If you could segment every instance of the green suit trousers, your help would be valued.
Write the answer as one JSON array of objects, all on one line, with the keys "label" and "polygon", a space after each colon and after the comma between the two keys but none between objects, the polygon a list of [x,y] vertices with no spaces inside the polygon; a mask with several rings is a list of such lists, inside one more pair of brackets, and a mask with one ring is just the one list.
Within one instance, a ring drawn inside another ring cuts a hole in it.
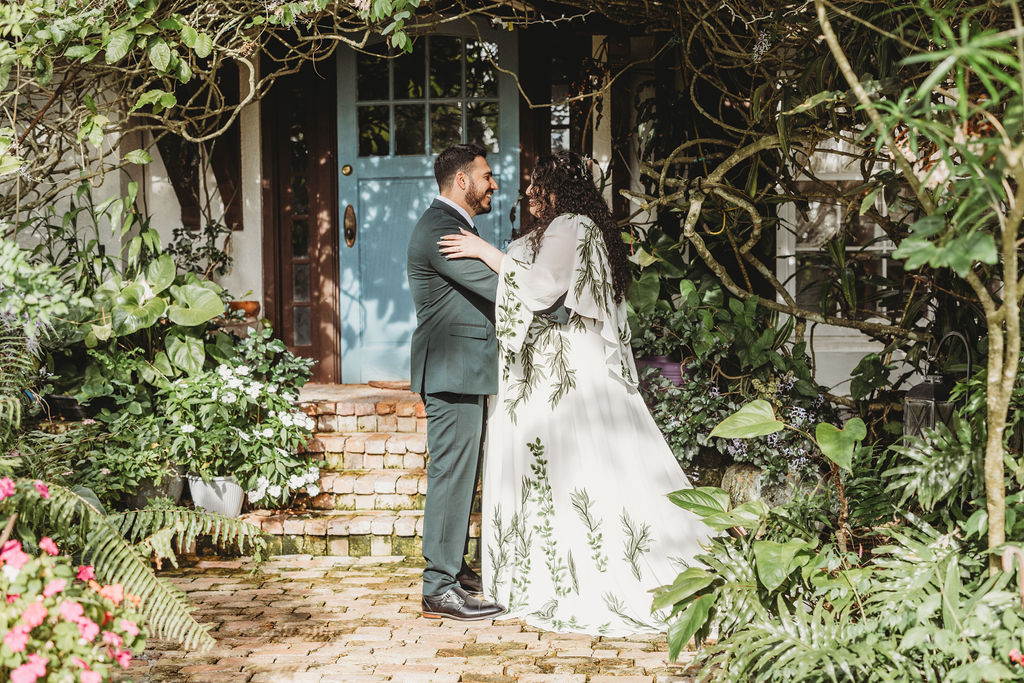
[{"label": "green suit trousers", "polygon": [[426,566],[423,576],[423,595],[438,596],[457,584],[456,576],[463,564],[467,543],[470,509],[478,478],[485,413],[485,395],[441,392],[425,394],[424,400],[428,423],[428,493],[425,507],[422,547]]}]

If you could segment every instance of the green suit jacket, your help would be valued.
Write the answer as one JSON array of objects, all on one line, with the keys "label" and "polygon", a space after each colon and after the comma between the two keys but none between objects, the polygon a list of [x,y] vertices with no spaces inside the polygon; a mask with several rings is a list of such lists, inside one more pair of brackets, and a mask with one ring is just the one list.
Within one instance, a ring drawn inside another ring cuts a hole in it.
[{"label": "green suit jacket", "polygon": [[411,390],[420,394],[446,392],[487,395],[496,393],[498,384],[498,353],[494,327],[494,304],[497,286],[497,275],[478,259],[448,259],[440,252],[438,242],[442,235],[456,233],[463,228],[476,232],[455,209],[439,200],[434,200],[413,229],[408,248],[408,279],[417,314],[417,325],[411,341]]}]

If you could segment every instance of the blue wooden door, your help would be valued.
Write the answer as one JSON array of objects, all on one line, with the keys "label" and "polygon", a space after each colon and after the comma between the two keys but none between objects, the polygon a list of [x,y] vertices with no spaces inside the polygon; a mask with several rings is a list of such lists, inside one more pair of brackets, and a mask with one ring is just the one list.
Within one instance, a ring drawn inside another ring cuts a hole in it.
[{"label": "blue wooden door", "polygon": [[342,382],[363,383],[373,380],[409,380],[409,343],[417,320],[406,278],[406,248],[413,226],[438,192],[432,169],[436,154],[453,143],[474,142],[484,145],[499,185],[490,213],[475,219],[481,235],[500,247],[507,242],[513,228],[508,215],[518,193],[518,92],[514,80],[494,67],[513,71],[517,68],[514,34],[472,31],[461,34],[431,35],[418,39],[414,53],[390,59],[346,49],[339,51],[338,86],[338,176],[340,231],[340,299]]}]

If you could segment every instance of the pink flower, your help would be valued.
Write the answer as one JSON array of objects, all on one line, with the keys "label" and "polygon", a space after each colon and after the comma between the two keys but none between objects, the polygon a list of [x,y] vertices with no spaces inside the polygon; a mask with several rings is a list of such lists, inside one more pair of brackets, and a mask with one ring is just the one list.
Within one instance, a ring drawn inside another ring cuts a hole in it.
[{"label": "pink flower", "polygon": [[20,541],[12,540],[5,543],[0,552],[0,564],[4,564],[12,567],[18,571],[32,558],[28,554],[22,551]]},{"label": "pink flower", "polygon": [[43,597],[51,597],[56,594],[63,591],[67,585],[67,581],[62,578],[58,579],[54,579],[47,584],[43,591]]},{"label": "pink flower", "polygon": [[52,556],[58,555],[59,551],[54,541],[49,537],[44,537],[39,541],[39,546],[43,551]]},{"label": "pink flower", "polygon": [[97,672],[93,671],[83,671],[80,675],[80,683],[102,683],[101,675]]},{"label": "pink flower", "polygon": [[131,653],[127,650],[116,650],[113,654],[117,662],[124,668],[129,668],[132,658]]},{"label": "pink flower", "polygon": [[88,581],[94,579],[95,575],[93,566],[89,565],[84,565],[79,567],[76,578],[83,581]]},{"label": "pink flower", "polygon": [[83,616],[84,612],[82,605],[76,602],[67,600],[61,602],[59,609],[60,615],[67,621],[72,622],[76,622]]},{"label": "pink flower", "polygon": [[13,604],[20,596],[20,594],[7,594],[6,596],[6,600],[7,604]]},{"label": "pink flower", "polygon": [[43,499],[49,499],[50,497],[48,486],[44,482],[37,480],[33,483],[37,491]]},{"label": "pink flower", "polygon": [[126,619],[122,619],[119,624],[121,629],[133,637],[137,636],[139,634],[139,630],[136,623],[130,620]]},{"label": "pink flower", "polygon": [[0,479],[0,500],[3,500],[11,496],[15,493],[16,487],[12,479],[6,476]]},{"label": "pink flower", "polygon": [[34,667],[40,677],[45,675],[45,669],[49,662],[49,658],[33,653],[28,656],[29,661],[29,665]]},{"label": "pink flower", "polygon": [[18,667],[11,672],[10,679],[10,683],[35,683],[39,677],[34,670],[29,664],[25,664]]},{"label": "pink flower", "polygon": [[91,418],[86,418],[82,420],[82,424],[85,425],[91,425],[96,423],[96,420]]},{"label": "pink flower", "polygon": [[122,646],[123,640],[119,635],[110,631],[105,631],[102,635],[102,641],[108,645],[112,645],[118,648]]},{"label": "pink flower", "polygon": [[93,641],[99,632],[100,629],[98,625],[90,619],[86,617],[82,617],[77,622],[80,634],[82,638],[89,642]]},{"label": "pink flower", "polygon": [[4,636],[4,642],[12,652],[20,652],[24,650],[28,642],[30,629],[23,625],[17,625]]},{"label": "pink flower", "polygon": [[46,617],[48,612],[46,607],[40,602],[31,602],[25,609],[22,614],[22,622],[30,629],[34,628],[42,624]]},{"label": "pink flower", "polygon": [[1015,648],[1009,652],[1009,659],[1019,665],[1024,665],[1024,656],[1019,649]]},{"label": "pink flower", "polygon": [[121,583],[111,584],[112,585],[102,586],[98,591],[100,595],[110,600],[116,606],[120,605],[120,604],[124,598],[124,591]]},{"label": "pink flower", "polygon": [[71,660],[72,664],[84,669],[89,670],[90,668],[87,662],[82,659],[78,657],[72,657]]}]

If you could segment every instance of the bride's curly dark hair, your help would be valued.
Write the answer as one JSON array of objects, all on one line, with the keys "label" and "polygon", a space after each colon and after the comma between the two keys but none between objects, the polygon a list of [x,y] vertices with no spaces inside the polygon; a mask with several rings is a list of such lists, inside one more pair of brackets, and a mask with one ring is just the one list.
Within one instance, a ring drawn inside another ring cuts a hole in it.
[{"label": "bride's curly dark hair", "polygon": [[626,295],[631,278],[626,249],[620,230],[603,198],[596,187],[588,162],[572,151],[560,151],[540,158],[535,166],[531,180],[530,198],[538,202],[541,208],[538,225],[529,233],[528,240],[534,254],[538,250],[544,233],[553,219],[561,214],[575,214],[589,217],[598,227],[602,233],[611,269],[615,302],[621,302]]}]

